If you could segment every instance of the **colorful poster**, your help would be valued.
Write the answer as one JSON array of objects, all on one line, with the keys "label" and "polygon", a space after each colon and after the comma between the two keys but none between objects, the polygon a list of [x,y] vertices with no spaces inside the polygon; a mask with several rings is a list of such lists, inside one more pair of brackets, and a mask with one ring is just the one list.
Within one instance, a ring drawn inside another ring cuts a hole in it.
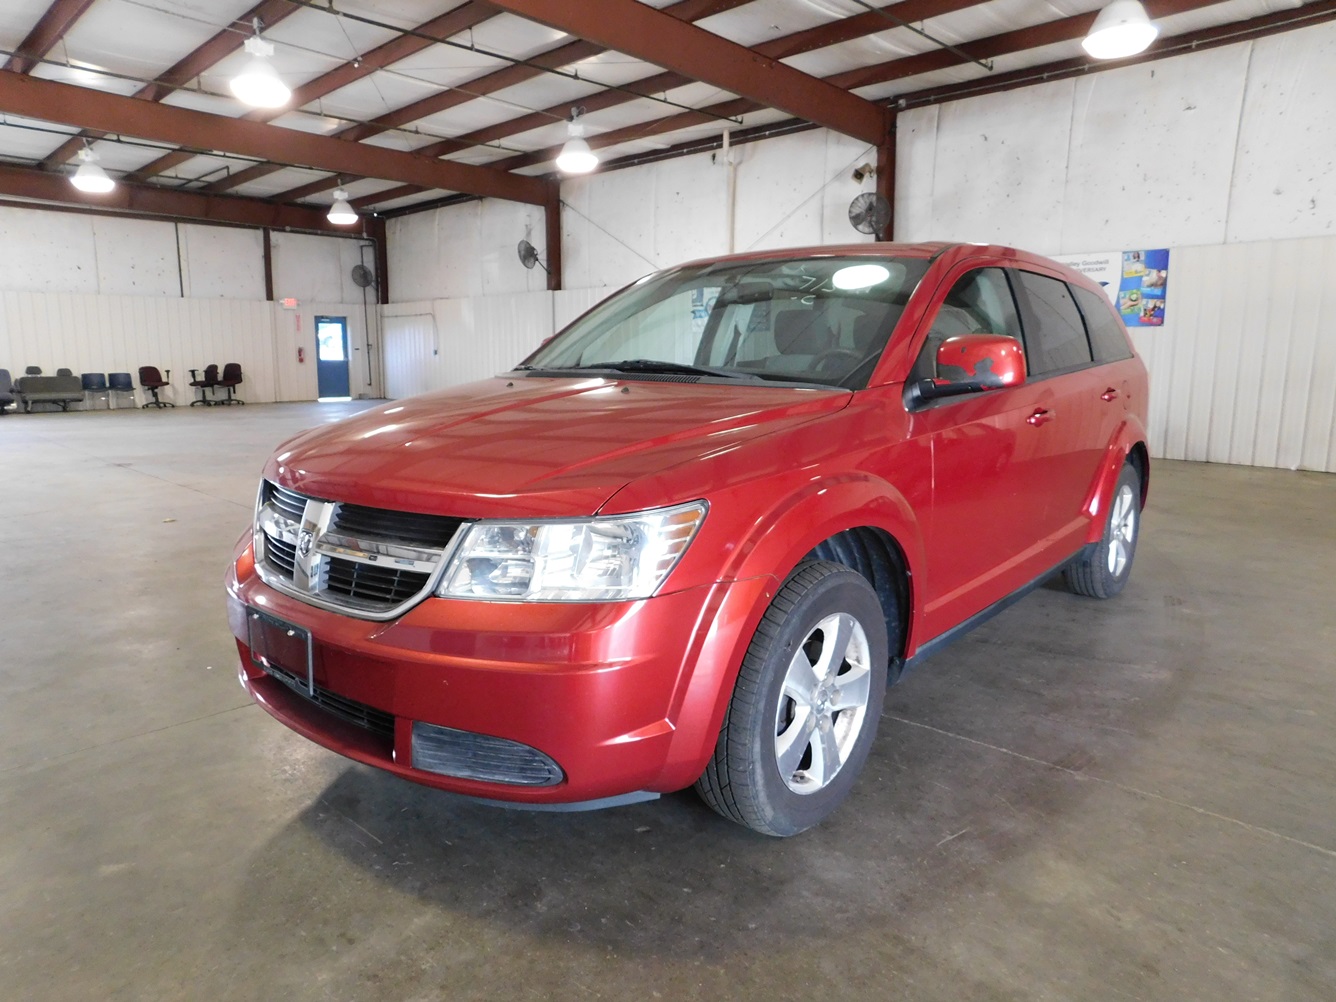
[{"label": "colorful poster", "polygon": [[1160,326],[1164,325],[1169,252],[1167,248],[1158,250],[1128,251],[1123,252],[1122,275],[1116,306],[1127,327],[1139,327]]},{"label": "colorful poster", "polygon": [[1103,288],[1128,327],[1160,326],[1164,325],[1169,252],[1167,248],[1147,250],[1100,252],[1087,254],[1054,256],[1056,260],[1091,278]]}]

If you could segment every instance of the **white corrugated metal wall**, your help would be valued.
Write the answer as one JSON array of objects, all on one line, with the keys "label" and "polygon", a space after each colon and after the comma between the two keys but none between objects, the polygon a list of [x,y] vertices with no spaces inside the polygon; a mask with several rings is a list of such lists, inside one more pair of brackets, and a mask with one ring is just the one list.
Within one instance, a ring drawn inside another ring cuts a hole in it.
[{"label": "white corrugated metal wall", "polygon": [[553,293],[543,291],[501,296],[482,296],[393,304],[383,308],[386,396],[396,398],[478,380],[510,369],[553,333]]},{"label": "white corrugated metal wall", "polygon": [[1166,326],[1136,330],[1133,337],[1152,374],[1151,453],[1164,458],[1336,472],[1336,283],[1336,236],[1172,249]]}]

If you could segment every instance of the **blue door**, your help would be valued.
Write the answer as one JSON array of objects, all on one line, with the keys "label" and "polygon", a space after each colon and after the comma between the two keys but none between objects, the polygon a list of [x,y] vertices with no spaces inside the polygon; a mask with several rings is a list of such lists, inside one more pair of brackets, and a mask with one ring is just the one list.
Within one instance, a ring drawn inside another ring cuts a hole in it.
[{"label": "blue door", "polygon": [[336,398],[348,398],[350,394],[347,326],[345,317],[316,316],[315,320],[317,361],[318,395],[319,399]]}]

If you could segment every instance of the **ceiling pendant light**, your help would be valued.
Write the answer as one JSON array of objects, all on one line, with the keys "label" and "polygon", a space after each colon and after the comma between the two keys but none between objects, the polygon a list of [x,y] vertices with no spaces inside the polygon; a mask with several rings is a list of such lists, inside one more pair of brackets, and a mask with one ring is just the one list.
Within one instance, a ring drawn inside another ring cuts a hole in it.
[{"label": "ceiling pendant light", "polygon": [[245,40],[244,47],[250,58],[241,72],[230,81],[230,88],[235,96],[244,103],[253,107],[270,109],[282,107],[291,99],[291,91],[282,80],[270,60],[274,53],[274,45],[260,37],[261,21],[255,17],[254,24],[255,35]]},{"label": "ceiling pendant light", "polygon": [[99,164],[97,155],[86,142],[84,147],[77,152],[76,157],[81,162],[75,173],[70,179],[72,185],[82,192],[102,194],[112,191],[116,184]]},{"label": "ceiling pendant light", "polygon": [[583,109],[573,107],[571,118],[567,125],[568,138],[555,162],[559,171],[568,174],[585,174],[595,169],[599,163],[599,158],[591,149],[587,141],[583,138],[584,130],[578,120]]},{"label": "ceiling pendant light", "polygon": [[356,223],[359,217],[358,212],[349,204],[347,191],[341,187],[334,191],[334,199],[326,218],[334,224],[345,225]]},{"label": "ceiling pendant light", "polygon": [[1097,59],[1116,59],[1138,54],[1146,49],[1158,36],[1159,28],[1151,22],[1140,0],[1113,0],[1100,12],[1081,45],[1090,56]]}]

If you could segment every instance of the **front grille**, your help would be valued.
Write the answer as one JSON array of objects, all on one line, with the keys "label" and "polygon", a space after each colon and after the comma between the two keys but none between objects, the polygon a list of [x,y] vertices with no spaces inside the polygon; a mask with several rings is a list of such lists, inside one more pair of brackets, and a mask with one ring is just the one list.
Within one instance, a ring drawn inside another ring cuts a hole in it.
[{"label": "front grille", "polygon": [[456,518],[368,507],[313,498],[265,480],[261,488],[256,520],[257,534],[263,537],[261,574],[268,583],[307,602],[370,618],[391,618],[427,592],[463,520]]},{"label": "front grille", "polygon": [[269,662],[261,666],[265,672],[284,684],[302,697],[342,720],[392,741],[394,736],[394,715],[332,692],[318,685],[310,692],[305,680]]},{"label": "front grille", "polygon": [[460,524],[459,519],[382,509],[378,509],[349,504],[340,504],[334,517],[332,529],[344,534],[381,540],[409,542],[422,547],[444,549],[452,539]]},{"label": "front grille", "polygon": [[278,569],[289,579],[293,577],[296,555],[296,547],[274,536],[266,536],[266,557],[271,564]]},{"label": "front grille", "polygon": [[352,599],[394,605],[402,603],[424,588],[429,580],[428,574],[410,572],[392,568],[334,559],[329,569],[328,589]]},{"label": "front grille", "polygon": [[300,522],[302,518],[307,498],[301,495],[272,483],[266,482],[266,488],[267,500],[295,521]]}]

